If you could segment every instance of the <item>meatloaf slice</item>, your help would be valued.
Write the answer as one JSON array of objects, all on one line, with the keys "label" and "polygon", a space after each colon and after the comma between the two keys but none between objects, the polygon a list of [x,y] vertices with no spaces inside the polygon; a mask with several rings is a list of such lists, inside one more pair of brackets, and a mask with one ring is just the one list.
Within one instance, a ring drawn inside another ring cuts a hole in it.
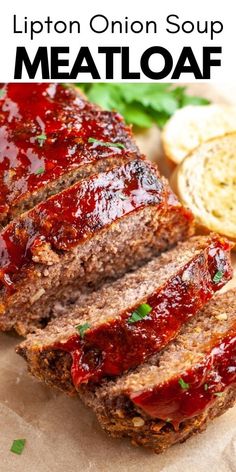
[{"label": "meatloaf slice", "polygon": [[48,197],[70,186],[80,179],[97,172],[107,170],[116,164],[121,164],[127,160],[138,158],[140,154],[134,142],[130,127],[126,125],[120,115],[114,112],[103,111],[91,104],[78,92],[72,87],[67,88],[59,84],[12,84],[5,85],[1,90],[0,110],[0,223],[4,225],[17,215],[31,208]]},{"label": "meatloaf slice", "polygon": [[50,318],[55,301],[71,299],[74,291],[90,286],[95,286],[104,279],[110,277],[116,278],[182,239],[188,237],[192,230],[192,215],[182,207],[171,193],[166,181],[161,179],[156,170],[151,164],[141,160],[137,160],[81,181],[68,189],[42,203],[9,224],[0,235],[0,279],[1,283],[0,302],[0,328],[5,331],[14,327],[20,333],[26,333],[41,321]]},{"label": "meatloaf slice", "polygon": [[158,453],[175,443],[184,441],[192,435],[205,429],[210,420],[220,415],[235,403],[236,395],[236,290],[232,290],[225,294],[216,296],[205,308],[184,327],[178,337],[164,350],[151,358],[148,362],[131,373],[124,375],[115,381],[104,381],[100,387],[81,387],[80,392],[81,398],[94,410],[103,428],[111,435],[115,437],[127,436],[131,438],[133,443],[150,448]]},{"label": "meatloaf slice", "polygon": [[[93,294],[80,297],[79,303],[72,312],[67,313],[51,323],[44,329],[31,336],[18,350],[27,360],[30,371],[36,376],[70,394],[83,383],[100,381],[104,376],[114,376],[138,365],[155,352],[160,351],[169,341],[175,337],[183,324],[194,315],[231,276],[232,272],[229,259],[229,244],[216,236],[211,238],[197,237],[181,244],[132,273],[127,274],[121,279],[105,286]],[[73,358],[68,361],[68,353]]]}]

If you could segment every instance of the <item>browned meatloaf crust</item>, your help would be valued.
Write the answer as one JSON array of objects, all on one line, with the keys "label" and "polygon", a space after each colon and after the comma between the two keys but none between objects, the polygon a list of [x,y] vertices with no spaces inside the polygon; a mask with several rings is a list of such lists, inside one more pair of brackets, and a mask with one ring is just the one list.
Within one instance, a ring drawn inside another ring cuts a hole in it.
[{"label": "browned meatloaf crust", "polygon": [[80,92],[73,87],[66,87],[60,84],[19,84],[11,83],[1,87],[0,110],[0,223],[4,225],[17,215],[31,208],[48,197],[68,187],[80,179],[97,172],[108,170],[114,165],[141,156],[133,139],[130,127],[125,124],[123,119],[118,113],[101,110],[96,106],[88,102]]},{"label": "browned meatloaf crust", "polygon": [[111,435],[115,437],[129,436],[134,444],[141,445],[152,449],[158,453],[175,443],[184,441],[192,435],[205,429],[210,420],[220,415],[235,403],[236,395],[236,290],[231,290],[225,294],[216,296],[205,308],[184,327],[178,337],[162,352],[152,357],[148,362],[131,373],[124,375],[115,381],[104,381],[102,385],[96,388],[83,386],[80,390],[80,395],[84,402],[94,410],[103,428]]},{"label": "browned meatloaf crust", "polygon": [[[58,311],[64,308],[65,314],[53,321],[44,329],[31,336],[19,347],[18,351],[27,361],[30,372],[47,383],[71,394],[83,383],[100,381],[102,377],[118,375],[140,364],[149,356],[159,351],[172,339],[177,335],[182,325],[194,315],[232,276],[229,251],[230,245],[219,236],[210,237],[194,237],[148,263],[144,266],[116,281],[111,284],[105,284],[99,291],[79,298],[79,304],[70,312],[67,307],[57,306]],[[141,311],[148,307],[148,314]],[[67,353],[72,355],[73,363]]]},{"label": "browned meatloaf crust", "polygon": [[50,318],[55,302],[61,299],[72,301],[74,291],[89,286],[94,286],[103,280],[110,277],[116,278],[155,255],[167,249],[178,241],[187,238],[192,230],[192,215],[182,207],[171,192],[167,183],[161,178],[154,167],[146,161],[136,160],[83,180],[63,192],[48,199],[9,224],[0,234],[0,280],[1,284],[0,301],[0,329],[8,330],[14,327],[19,333],[25,333],[35,328],[41,321]]}]

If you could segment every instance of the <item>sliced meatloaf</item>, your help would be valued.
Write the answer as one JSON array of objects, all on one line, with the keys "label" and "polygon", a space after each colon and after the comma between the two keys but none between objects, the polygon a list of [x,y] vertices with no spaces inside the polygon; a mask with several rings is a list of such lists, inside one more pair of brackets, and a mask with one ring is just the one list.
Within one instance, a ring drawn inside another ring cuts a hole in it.
[{"label": "sliced meatloaf", "polygon": [[115,437],[129,436],[133,443],[150,448],[158,453],[175,443],[184,441],[192,435],[205,429],[210,420],[220,415],[235,403],[236,395],[236,289],[225,294],[216,296],[205,308],[184,327],[178,337],[164,350],[151,358],[148,362],[131,373],[124,375],[115,381],[104,381],[100,387],[81,387],[80,392],[81,398],[94,410],[103,428],[111,435]]},{"label": "sliced meatloaf", "polygon": [[145,161],[137,160],[83,180],[59,194],[52,197],[12,222],[0,233],[0,279],[1,283],[0,302],[0,328],[5,331],[14,327],[21,334],[33,329],[40,321],[50,318],[56,300],[67,300],[73,298],[73,292],[88,286],[94,286],[106,278],[119,276],[179,241],[186,238],[192,231],[192,215],[181,206],[171,192],[165,180],[161,179],[153,166]]},{"label": "sliced meatloaf", "polygon": [[13,84],[6,84],[0,91],[0,186],[1,190],[0,201],[0,224],[5,225],[15,216],[31,208],[39,202],[71,185],[80,179],[93,173],[110,169],[114,165],[138,157],[140,154],[134,142],[130,127],[126,126],[121,116],[114,112],[103,111],[91,104],[73,87],[65,87],[59,84]]},{"label": "sliced meatloaf", "polygon": [[30,371],[36,376],[70,394],[83,383],[100,381],[104,376],[115,376],[142,363],[147,357],[160,350],[177,335],[182,325],[196,313],[213,295],[220,288],[230,279],[232,272],[229,257],[229,244],[215,235],[211,238],[203,237],[195,237],[171,250],[140,268],[109,285],[104,285],[98,292],[80,297],[79,303],[72,312],[68,310],[65,315],[50,323],[47,328],[38,332],[19,347],[18,352],[26,358]]}]

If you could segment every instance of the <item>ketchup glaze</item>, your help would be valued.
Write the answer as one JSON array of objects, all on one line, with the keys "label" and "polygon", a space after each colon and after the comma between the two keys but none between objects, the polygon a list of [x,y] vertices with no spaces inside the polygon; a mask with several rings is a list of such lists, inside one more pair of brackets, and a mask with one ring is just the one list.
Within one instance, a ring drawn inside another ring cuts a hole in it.
[{"label": "ketchup glaze", "polygon": [[[31,194],[40,190],[46,185],[50,185],[66,173],[72,172],[86,164],[115,156],[125,157],[128,152],[134,152],[138,155],[138,151],[132,139],[130,127],[125,125],[120,115],[114,112],[103,111],[88,102],[71,87],[65,87],[59,84],[17,84],[13,83],[2,86],[0,100],[0,184],[1,188],[0,205],[0,216],[8,213],[9,209]],[[102,146],[102,143],[89,142],[89,137],[101,142],[121,143],[123,147]]]},{"label": "ketchup glaze", "polygon": [[[134,323],[130,323],[130,315],[139,307],[135,306],[130,310],[122,313],[118,317],[86,330],[82,338],[76,333],[65,342],[54,344],[53,349],[63,350],[70,353],[73,359],[71,372],[73,384],[78,388],[81,383],[98,382],[105,376],[116,376],[131,368],[135,367],[144,361],[147,357],[160,350],[172,339],[176,336],[182,325],[199,311],[204,305],[232,276],[229,252],[231,245],[221,238],[216,238],[188,262],[176,275],[171,277],[164,285],[146,299],[144,303],[148,304],[152,309],[150,313],[142,319]],[[221,280],[215,280],[215,274],[220,272],[222,276]]]},{"label": "ketchup glaze", "polygon": [[236,384],[236,324],[230,332],[221,339],[213,343],[206,353],[204,359],[188,370],[181,377],[175,377],[159,386],[155,386],[145,391],[129,394],[130,400],[152,418],[157,418],[172,423],[176,430],[179,428],[180,423],[184,421],[200,414],[216,400],[230,386]]},{"label": "ketchup glaze", "polygon": [[0,234],[0,281],[9,291],[14,291],[14,284],[18,274],[32,263],[34,251],[47,243],[55,251],[68,251],[77,245],[82,243],[96,232],[110,225],[117,220],[148,205],[156,205],[160,212],[167,197],[164,184],[151,164],[141,160],[131,161],[124,165],[83,180],[66,190],[41,203],[22,217],[11,222]]}]

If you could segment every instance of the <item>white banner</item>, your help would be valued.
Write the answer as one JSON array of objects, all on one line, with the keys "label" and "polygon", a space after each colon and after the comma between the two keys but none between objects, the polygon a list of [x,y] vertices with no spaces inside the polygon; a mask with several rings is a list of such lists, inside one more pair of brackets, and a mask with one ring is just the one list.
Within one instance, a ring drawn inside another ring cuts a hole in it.
[{"label": "white banner", "polygon": [[69,82],[112,81],[141,82],[156,81],[173,82],[231,81],[236,77],[234,48],[236,41],[234,9],[235,1],[229,0],[225,3],[208,0],[193,2],[189,0],[166,0],[162,2],[147,0],[142,2],[101,0],[97,2],[91,0],[83,1],[76,0],[64,1],[55,0],[34,2],[30,0],[9,0],[1,7],[0,24],[0,81],[40,81]]}]

